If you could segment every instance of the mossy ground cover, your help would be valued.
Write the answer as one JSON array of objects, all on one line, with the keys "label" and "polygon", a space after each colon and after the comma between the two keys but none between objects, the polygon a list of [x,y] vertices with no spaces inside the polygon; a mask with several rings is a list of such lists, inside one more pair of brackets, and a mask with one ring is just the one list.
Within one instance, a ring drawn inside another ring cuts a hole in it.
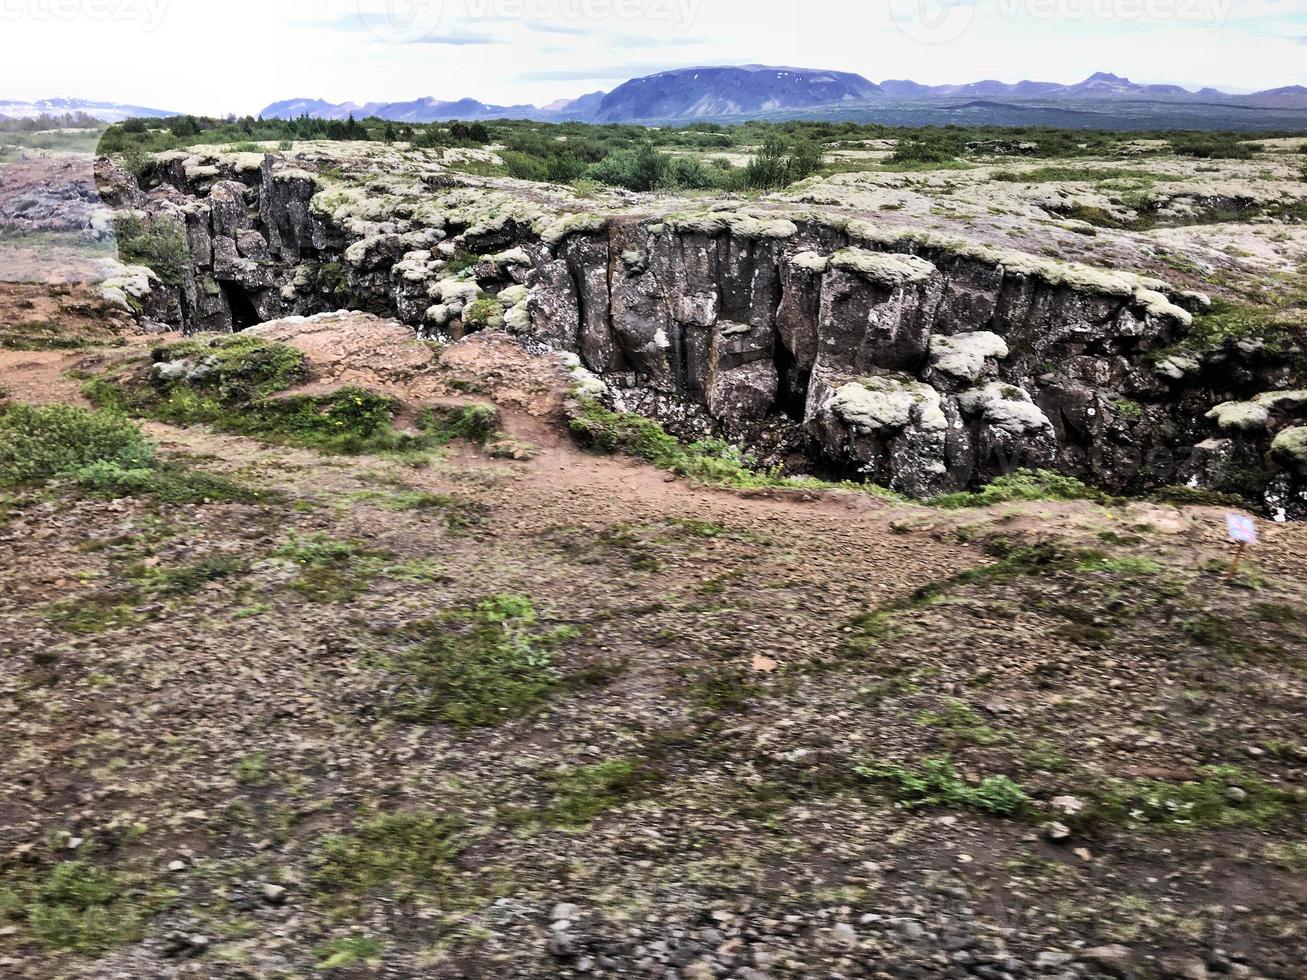
[{"label": "mossy ground cover", "polygon": [[392,709],[400,719],[418,722],[442,722],[463,729],[492,726],[538,711],[566,682],[566,672],[554,662],[554,652],[577,634],[573,627],[548,627],[542,623],[531,600],[521,595],[500,595],[448,612],[404,630],[413,643],[385,660],[382,666],[396,678],[398,686],[392,696]]},{"label": "mossy ground cover", "polygon": [[97,957],[117,945],[141,939],[148,921],[171,897],[168,890],[150,886],[144,877],[110,870],[84,860],[58,862],[43,872],[7,867],[0,876],[0,920],[16,924],[49,948]]},{"label": "mossy ground cover", "polygon": [[91,495],[106,497],[150,497],[167,504],[191,503],[204,500],[253,502],[263,498],[261,493],[218,475],[205,473],[179,463],[159,459],[153,446],[136,425],[116,412],[86,410],[60,405],[36,407],[19,405],[0,409],[0,485],[18,486],[52,480],[67,480]]}]

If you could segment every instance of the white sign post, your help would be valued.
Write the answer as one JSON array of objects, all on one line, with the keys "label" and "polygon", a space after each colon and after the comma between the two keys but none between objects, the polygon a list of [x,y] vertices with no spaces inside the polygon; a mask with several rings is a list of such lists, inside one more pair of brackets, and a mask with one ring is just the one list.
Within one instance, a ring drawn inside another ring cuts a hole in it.
[{"label": "white sign post", "polygon": [[1227,582],[1232,581],[1237,573],[1247,546],[1258,543],[1258,537],[1255,519],[1248,515],[1229,513],[1226,519],[1229,539],[1237,544],[1236,552],[1230,568],[1225,578]]}]

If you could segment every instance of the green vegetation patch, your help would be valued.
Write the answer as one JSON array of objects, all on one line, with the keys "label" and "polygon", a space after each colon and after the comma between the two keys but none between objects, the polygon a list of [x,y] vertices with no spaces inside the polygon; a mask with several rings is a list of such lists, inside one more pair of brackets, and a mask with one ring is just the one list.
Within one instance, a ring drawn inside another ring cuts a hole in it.
[{"label": "green vegetation patch", "polygon": [[1115,169],[1088,167],[1060,166],[1045,166],[1026,171],[1014,171],[1008,170],[995,172],[992,177],[994,181],[1029,183],[1068,182],[1096,182],[1123,180],[1150,180],[1159,179],[1159,175]]},{"label": "green vegetation patch", "polygon": [[662,774],[640,760],[619,758],[585,766],[560,770],[548,777],[548,783],[555,796],[545,810],[545,819],[552,824],[569,827],[584,827],[604,812],[624,805],[640,797],[662,778]]},{"label": "green vegetation patch", "polygon": [[1301,368],[1307,369],[1307,354],[1293,328],[1271,306],[1252,306],[1214,297],[1210,309],[1195,316],[1192,329],[1179,344],[1150,353],[1149,359],[1157,363],[1171,355],[1209,355],[1230,347],[1242,341],[1261,341],[1267,353],[1295,360]]},{"label": "green vegetation patch", "polygon": [[1119,502],[1117,498],[1089,486],[1074,477],[1064,476],[1050,471],[1024,469],[997,478],[978,491],[957,493],[936,497],[929,501],[930,505],[944,509],[959,509],[989,506],[1016,501],[1063,501],[1086,500],[1106,505]]},{"label": "green vegetation patch", "polygon": [[232,335],[198,336],[157,349],[153,355],[156,363],[171,364],[187,361],[196,362],[188,380],[192,386],[210,391],[222,402],[245,401],[282,391],[308,378],[306,358],[299,350],[284,344],[268,341],[247,333],[237,333]]},{"label": "green vegetation patch", "polygon": [[463,406],[426,408],[420,413],[418,423],[420,429],[434,445],[443,446],[459,439],[477,444],[484,444],[498,438],[499,416],[493,405],[473,404]]},{"label": "green vegetation patch", "polygon": [[625,454],[643,459],[661,468],[698,482],[750,489],[776,488],[797,489],[849,489],[863,491],[896,500],[901,499],[891,491],[870,485],[835,483],[808,477],[790,477],[782,475],[778,469],[762,470],[752,468],[739,449],[722,440],[709,439],[683,444],[656,422],[635,414],[611,411],[592,399],[581,399],[571,422],[571,432],[578,442],[600,452]]},{"label": "green vegetation patch", "polygon": [[1108,788],[1094,796],[1092,806],[1085,819],[1092,823],[1148,827],[1168,831],[1249,827],[1264,829],[1291,823],[1299,826],[1307,815],[1307,798],[1271,785],[1235,766],[1204,767],[1198,780],[1176,783],[1147,779],[1113,782]]},{"label": "green vegetation patch", "polygon": [[132,212],[119,212],[114,220],[119,256],[124,263],[131,265],[142,265],[152,269],[162,282],[170,286],[180,286],[191,271],[190,252],[184,225],[178,220],[164,215],[144,215]]},{"label": "green vegetation patch", "polygon": [[847,656],[859,657],[864,656],[883,643],[896,637],[900,633],[899,616],[930,606],[952,592],[965,586],[994,584],[1027,575],[1077,569],[1081,563],[1102,558],[1101,553],[1089,550],[1069,548],[1053,542],[1010,548],[1000,542],[993,547],[1000,557],[991,564],[972,569],[922,587],[902,598],[854,617],[848,624],[853,634],[844,642],[843,653]]},{"label": "green vegetation patch", "polygon": [[99,957],[116,946],[140,940],[149,917],[167,901],[167,893],[143,889],[132,877],[103,869],[84,861],[70,861],[56,865],[40,878],[21,872],[6,872],[0,888],[0,921],[7,920],[26,926],[33,936],[49,947]]},{"label": "green vegetation patch", "polygon": [[40,321],[23,321],[0,326],[0,349],[27,351],[46,351],[79,350],[94,346],[123,346],[125,342],[122,337],[105,336],[97,338],[66,334],[62,332],[58,324]]},{"label": "green vegetation patch", "polygon": [[378,573],[377,560],[388,556],[381,552],[368,550],[353,542],[334,539],[321,533],[304,536],[295,536],[273,553],[272,557],[290,561],[299,567],[299,575],[290,587],[312,602],[335,603],[351,600],[366,591]]},{"label": "green vegetation patch", "polygon": [[404,812],[385,815],[360,823],[351,833],[326,835],[316,841],[310,859],[309,885],[313,893],[324,900],[361,901],[376,895],[403,897],[417,894],[438,895],[450,887],[457,876],[454,862],[466,845],[460,834],[460,824],[449,817],[428,812]]},{"label": "green vegetation patch", "polygon": [[19,405],[0,410],[0,485],[17,485],[59,478],[68,479],[91,495],[110,498],[149,496],[171,504],[217,501],[255,502],[266,496],[227,479],[156,459],[153,445],[134,423],[114,412],[86,410],[66,405],[36,406]]},{"label": "green vegetation patch", "polygon": [[398,687],[393,696],[394,711],[404,720],[421,723],[443,722],[462,728],[486,727],[531,714],[540,708],[566,680],[554,662],[553,653],[577,632],[571,628],[547,628],[541,624],[531,599],[522,596],[498,595],[444,613],[409,629],[417,642],[391,658],[383,665],[396,676]]},{"label": "green vegetation patch", "polygon": [[146,469],[155,466],[154,449],[139,428],[121,416],[105,412],[89,412],[75,407],[58,405],[36,407],[17,404],[0,413],[0,482],[11,484],[39,481],[71,474],[91,464],[110,464],[129,469]]},{"label": "green vegetation patch", "polygon": [[330,970],[377,964],[384,950],[384,946],[380,940],[370,936],[350,936],[336,938],[316,948],[315,953],[319,959],[316,965],[317,970]]},{"label": "green vegetation patch", "polygon": [[496,433],[497,417],[492,407],[479,405],[425,411],[419,419],[419,432],[401,432],[392,424],[397,407],[395,400],[357,387],[345,387],[324,395],[286,395],[286,391],[309,377],[304,355],[294,348],[243,334],[193,338],[154,351],[154,366],[125,377],[93,379],[84,388],[87,398],[100,407],[180,425],[205,424],[219,430],[275,443],[302,446],[330,454],[416,453],[443,446],[460,437],[482,443]]},{"label": "green vegetation patch", "polygon": [[922,711],[916,717],[916,724],[938,730],[954,745],[994,746],[1007,740],[1004,734],[987,725],[978,713],[962,702],[955,699],[948,699],[941,708]]},{"label": "green vegetation patch", "polygon": [[883,789],[898,803],[906,808],[941,807],[964,809],[997,816],[1020,817],[1029,814],[1031,799],[1023,788],[1007,776],[986,776],[973,786],[958,776],[951,760],[946,757],[931,757],[923,760],[919,768],[911,768],[896,763],[876,762],[855,767],[855,774]]}]

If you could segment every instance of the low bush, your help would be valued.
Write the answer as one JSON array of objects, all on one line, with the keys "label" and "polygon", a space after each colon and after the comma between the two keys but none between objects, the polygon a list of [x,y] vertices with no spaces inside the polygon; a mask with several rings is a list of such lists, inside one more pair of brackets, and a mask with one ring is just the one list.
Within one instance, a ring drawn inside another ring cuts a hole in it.
[{"label": "low bush", "polygon": [[14,484],[66,476],[96,464],[106,464],[127,469],[153,469],[156,465],[153,448],[139,428],[118,414],[100,411],[94,412],[63,405],[39,406],[15,405],[0,412],[0,483]]}]

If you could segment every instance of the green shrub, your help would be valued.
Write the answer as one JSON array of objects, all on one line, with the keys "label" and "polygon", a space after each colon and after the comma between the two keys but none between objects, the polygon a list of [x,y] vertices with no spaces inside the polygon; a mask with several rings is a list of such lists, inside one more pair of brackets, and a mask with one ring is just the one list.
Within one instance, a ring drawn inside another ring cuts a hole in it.
[{"label": "green shrub", "polygon": [[889,158],[889,163],[930,164],[947,164],[956,162],[957,153],[951,148],[928,139],[922,140],[900,142]]},{"label": "green shrub", "polygon": [[165,285],[178,286],[184,282],[191,269],[189,246],[184,227],[179,221],[163,216],[143,216],[130,212],[118,213],[115,219],[115,230],[120,260],[127,264],[137,264],[150,267]]},{"label": "green shrub", "polygon": [[20,405],[11,407],[0,413],[0,483],[17,483],[68,475],[94,464],[106,464],[127,469],[151,469],[156,465],[153,448],[138,427],[118,414],[100,411],[91,412],[75,407],[59,405],[35,407]]}]

